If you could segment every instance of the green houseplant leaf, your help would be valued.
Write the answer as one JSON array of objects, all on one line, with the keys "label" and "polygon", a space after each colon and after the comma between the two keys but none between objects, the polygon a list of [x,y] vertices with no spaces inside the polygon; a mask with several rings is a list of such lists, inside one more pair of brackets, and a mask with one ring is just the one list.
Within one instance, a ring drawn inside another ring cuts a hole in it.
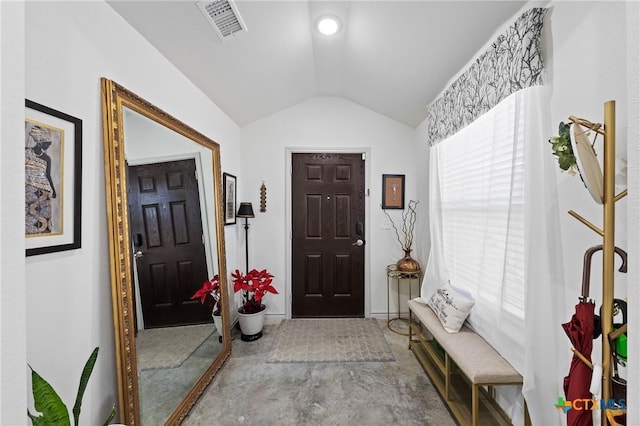
[{"label": "green houseplant leaf", "polygon": [[[70,426],[70,421],[68,409],[50,384],[45,380],[35,371],[30,366],[32,373],[32,388],[35,410],[43,415],[33,414],[27,410],[28,417],[31,419],[33,426]],[[74,418],[74,425],[78,426],[83,396],[97,359],[99,347],[96,347],[93,351],[86,363],[81,374],[79,386],[74,406],[72,411]],[[112,421],[116,414],[116,409],[114,404],[104,424],[106,426]]]},{"label": "green houseplant leaf", "polygon": [[78,391],[75,403],[73,408],[74,424],[76,426],[78,426],[79,422],[79,418],[80,414],[82,401],[86,388],[89,379],[95,364],[99,351],[99,347],[96,347],[93,351],[86,363],[83,369],[82,374],[80,380]]},{"label": "green houseplant leaf", "polygon": [[65,426],[70,425],[68,409],[51,385],[34,370],[30,367],[32,374],[32,389],[34,401],[34,406],[37,412],[42,413],[41,416],[32,415],[28,410],[28,415],[31,419],[34,426],[43,425],[56,425]]},{"label": "green houseplant leaf", "polygon": [[109,425],[111,421],[115,418],[116,412],[116,408],[114,404],[108,417],[103,424],[103,426],[105,426]]}]

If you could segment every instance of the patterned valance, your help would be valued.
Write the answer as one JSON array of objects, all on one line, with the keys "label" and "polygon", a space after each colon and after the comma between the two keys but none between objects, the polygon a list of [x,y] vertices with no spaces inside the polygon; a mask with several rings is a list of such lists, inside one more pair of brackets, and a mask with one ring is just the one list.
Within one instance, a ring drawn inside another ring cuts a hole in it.
[{"label": "patterned valance", "polygon": [[480,55],[470,67],[446,89],[444,93],[429,107],[427,118],[427,142],[432,146],[458,131],[492,108],[512,93],[531,86],[542,84],[542,76],[543,66],[540,49],[540,37],[546,8],[533,8],[524,13],[502,34],[493,42],[487,51]]}]

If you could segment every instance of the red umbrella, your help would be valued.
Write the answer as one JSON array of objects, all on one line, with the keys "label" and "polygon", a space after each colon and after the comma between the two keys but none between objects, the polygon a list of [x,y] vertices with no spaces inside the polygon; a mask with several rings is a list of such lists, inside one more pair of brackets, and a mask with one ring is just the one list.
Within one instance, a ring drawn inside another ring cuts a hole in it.
[{"label": "red umbrella", "polygon": [[[582,283],[582,295],[579,302],[575,307],[575,312],[570,321],[561,325],[573,346],[590,363],[594,337],[595,305],[593,301],[589,299],[589,288],[591,257],[597,251],[602,249],[602,244],[587,249],[584,256]],[[564,379],[563,385],[566,401],[571,401],[579,399],[591,399],[590,387],[592,374],[591,368],[574,354],[571,363],[569,373]],[[567,412],[567,426],[593,426],[592,412],[590,409],[579,410],[570,408]]]},{"label": "red umbrella", "polygon": [[[593,344],[594,320],[594,312],[595,304],[582,297],[580,302],[576,305],[574,314],[569,322],[562,324],[563,329],[569,338],[574,348],[590,361]],[[579,399],[585,399],[590,400],[592,396],[589,389],[593,370],[575,355],[572,359],[568,375],[564,379],[563,385],[566,401],[573,401]],[[593,426],[592,412],[590,408],[585,406],[583,410],[571,409],[567,411],[567,426]]]},{"label": "red umbrella", "polygon": [[[589,300],[589,288],[591,257],[595,252],[603,249],[603,245],[597,245],[586,250],[584,257],[582,283],[582,294],[575,308],[575,312],[570,321],[561,325],[574,347],[590,364],[593,344],[593,340],[601,334],[600,321],[596,325],[594,312],[595,306],[593,300]],[[590,387],[592,374],[592,368],[574,354],[568,375],[564,379],[563,385],[566,401],[573,401],[579,399],[591,399]],[[567,410],[567,426],[593,426],[592,408],[583,403],[584,410],[573,409]],[[615,246],[614,251],[623,259],[619,271],[626,272],[627,268],[627,252]],[[594,330],[595,326],[599,329]]]}]

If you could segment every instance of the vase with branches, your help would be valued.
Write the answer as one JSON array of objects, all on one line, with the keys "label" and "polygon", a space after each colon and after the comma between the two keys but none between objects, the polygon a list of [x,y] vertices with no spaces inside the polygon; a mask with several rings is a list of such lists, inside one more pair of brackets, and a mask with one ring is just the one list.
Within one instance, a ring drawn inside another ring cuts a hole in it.
[{"label": "vase with branches", "polygon": [[418,201],[414,200],[410,200],[406,210],[404,210],[401,216],[401,225],[399,229],[389,214],[386,210],[384,212],[390,222],[395,233],[395,235],[404,253],[404,257],[397,262],[396,266],[399,271],[410,273],[418,272],[421,269],[419,263],[411,257],[412,246],[413,242],[415,225],[417,214],[417,207]]}]

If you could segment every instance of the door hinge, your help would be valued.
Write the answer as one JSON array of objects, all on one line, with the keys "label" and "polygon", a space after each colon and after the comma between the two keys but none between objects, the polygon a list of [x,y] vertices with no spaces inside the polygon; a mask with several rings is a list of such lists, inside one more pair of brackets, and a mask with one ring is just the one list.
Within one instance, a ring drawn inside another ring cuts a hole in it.
[{"label": "door hinge", "polygon": [[365,161],[366,161],[366,153],[362,153],[362,160]]},{"label": "door hinge", "polygon": [[289,237],[291,241],[292,239],[292,232],[290,229],[289,233]]},{"label": "door hinge", "polygon": [[198,171],[196,170],[194,170],[194,177],[197,182],[198,180]]}]

